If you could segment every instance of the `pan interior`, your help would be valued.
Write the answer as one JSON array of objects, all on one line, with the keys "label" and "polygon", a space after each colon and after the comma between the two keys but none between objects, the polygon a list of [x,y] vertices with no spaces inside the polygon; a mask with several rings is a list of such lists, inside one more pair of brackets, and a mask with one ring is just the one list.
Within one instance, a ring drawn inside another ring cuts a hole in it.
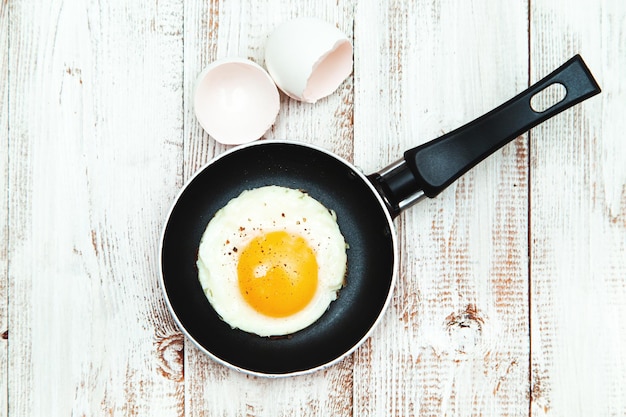
[{"label": "pan interior", "polygon": [[[383,310],[393,282],[394,267],[394,232],[383,208],[363,176],[357,174],[351,166],[331,155],[318,149],[295,143],[260,142],[224,155],[203,168],[185,187],[171,211],[163,236],[161,259],[163,282],[171,308],[179,323],[191,339],[215,358],[245,371],[276,375],[297,373],[324,366],[342,356],[353,348],[365,337]],[[339,227],[349,246],[346,284],[324,315],[311,326],[289,336],[268,338],[233,329],[219,318],[206,298],[199,283],[196,262],[199,243],[206,226],[216,212],[244,190],[267,185],[278,185],[303,190],[337,213]]]}]

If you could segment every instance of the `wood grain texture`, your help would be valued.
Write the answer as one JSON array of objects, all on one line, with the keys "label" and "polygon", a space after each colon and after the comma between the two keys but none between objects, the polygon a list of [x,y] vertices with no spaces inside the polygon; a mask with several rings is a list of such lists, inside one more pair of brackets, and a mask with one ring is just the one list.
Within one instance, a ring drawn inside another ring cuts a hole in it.
[{"label": "wood grain texture", "polygon": [[9,3],[11,17],[9,63],[10,106],[9,117],[9,287],[9,411],[16,416],[182,414],[183,398],[180,350],[169,338],[175,331],[158,288],[156,253],[163,218],[180,179],[174,174],[182,159],[182,2],[45,2],[13,1]]},{"label": "wood grain texture", "polygon": [[[8,73],[9,69],[8,58],[8,53],[2,53],[0,59],[0,96],[0,178],[2,194],[0,196],[0,317],[0,416],[4,417],[8,415],[8,303],[8,218],[8,152],[9,146],[8,137],[9,131],[8,114],[9,104]],[[7,2],[0,2],[0,50],[9,51],[9,8]]]},{"label": "wood grain texture", "polygon": [[[523,415],[527,413],[528,375],[527,252],[527,147],[523,137],[491,158],[432,201],[422,202],[396,219],[401,241],[400,277],[391,306],[380,328],[355,356],[355,415]],[[527,26],[525,1],[498,6],[478,1],[443,3],[417,2],[390,2],[385,10],[372,3],[359,3],[356,19],[355,161],[369,173],[401,157],[403,151],[436,137],[484,113],[527,87]]]},{"label": "wood grain texture", "polygon": [[623,137],[626,109],[626,92],[623,81],[626,64],[626,9],[621,1],[582,3],[573,9],[568,1],[532,1],[531,20],[532,78],[536,79],[550,67],[577,53],[581,53],[603,89],[602,94],[550,121],[532,133],[531,160],[531,202],[532,368],[532,415],[565,416],[621,416],[626,414],[626,181],[626,150]]},{"label": "wood grain texture", "polygon": [[[189,177],[211,158],[229,148],[217,143],[201,130],[194,115],[192,105],[193,83],[203,67],[216,59],[235,56],[248,58],[263,66],[265,40],[277,24],[299,16],[315,16],[335,24],[348,35],[352,36],[353,6],[351,1],[322,1],[298,2],[252,1],[236,2],[216,1],[187,1],[185,8],[185,178]],[[255,416],[287,416],[350,415],[352,411],[352,362],[350,358],[325,371],[300,377],[274,380],[247,376],[213,362],[190,343],[186,343],[185,355],[186,415]],[[348,159],[352,159],[352,124],[353,80],[350,76],[335,94],[312,105],[295,101],[281,94],[280,111],[275,124],[263,137],[268,138],[300,140],[318,145],[335,152]]]}]

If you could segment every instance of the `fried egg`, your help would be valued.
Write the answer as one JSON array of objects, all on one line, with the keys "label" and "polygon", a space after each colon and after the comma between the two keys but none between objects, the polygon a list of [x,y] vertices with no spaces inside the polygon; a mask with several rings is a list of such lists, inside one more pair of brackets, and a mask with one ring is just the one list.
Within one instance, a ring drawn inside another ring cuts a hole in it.
[{"label": "fried egg", "polygon": [[347,268],[347,245],[338,225],[335,213],[303,191],[277,186],[267,186],[244,191],[221,208],[210,221],[201,239],[197,262],[200,283],[210,303],[221,318],[232,327],[262,336],[278,336],[293,333],[309,326],[322,316],[343,286]]}]

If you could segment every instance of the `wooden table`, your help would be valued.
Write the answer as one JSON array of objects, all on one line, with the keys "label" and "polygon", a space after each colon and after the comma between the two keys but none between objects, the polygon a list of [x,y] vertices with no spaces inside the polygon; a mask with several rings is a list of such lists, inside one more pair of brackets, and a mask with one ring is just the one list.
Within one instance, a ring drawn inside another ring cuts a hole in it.
[{"label": "wooden table", "polygon": [[[626,7],[622,0],[406,1],[286,1],[166,0],[58,1],[6,0],[0,3],[0,135],[1,141],[0,260],[0,416],[311,416],[473,416],[626,416],[626,99]],[[332,150],[370,173],[398,159],[403,151],[447,132],[495,107],[580,52],[603,88],[603,93],[516,139],[437,197],[406,211],[396,220],[401,250],[400,278],[382,323],[356,352],[332,368],[309,375],[277,380],[246,376],[211,361],[182,336],[167,310],[159,285],[158,250],[161,228],[171,203],[184,182],[207,161],[228,149],[201,131],[190,103],[195,76],[210,62],[224,56],[248,57],[262,65],[265,39],[276,25],[295,16],[318,16],[340,27],[354,42],[354,72],[333,95],[311,106],[282,96],[279,117],[265,138],[297,139]]]}]

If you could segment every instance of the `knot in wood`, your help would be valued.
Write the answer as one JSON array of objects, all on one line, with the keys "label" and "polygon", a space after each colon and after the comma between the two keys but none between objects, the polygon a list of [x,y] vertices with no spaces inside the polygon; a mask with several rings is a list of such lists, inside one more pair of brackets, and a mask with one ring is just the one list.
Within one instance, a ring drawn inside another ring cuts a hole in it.
[{"label": "knot in wood", "polygon": [[157,371],[163,376],[173,381],[180,382],[184,380],[184,336],[180,333],[158,338],[156,343]]},{"label": "knot in wood", "polygon": [[481,342],[484,320],[480,315],[474,304],[468,304],[464,311],[458,313],[451,313],[446,319],[446,328],[452,347],[458,354],[465,355],[474,352]]}]

